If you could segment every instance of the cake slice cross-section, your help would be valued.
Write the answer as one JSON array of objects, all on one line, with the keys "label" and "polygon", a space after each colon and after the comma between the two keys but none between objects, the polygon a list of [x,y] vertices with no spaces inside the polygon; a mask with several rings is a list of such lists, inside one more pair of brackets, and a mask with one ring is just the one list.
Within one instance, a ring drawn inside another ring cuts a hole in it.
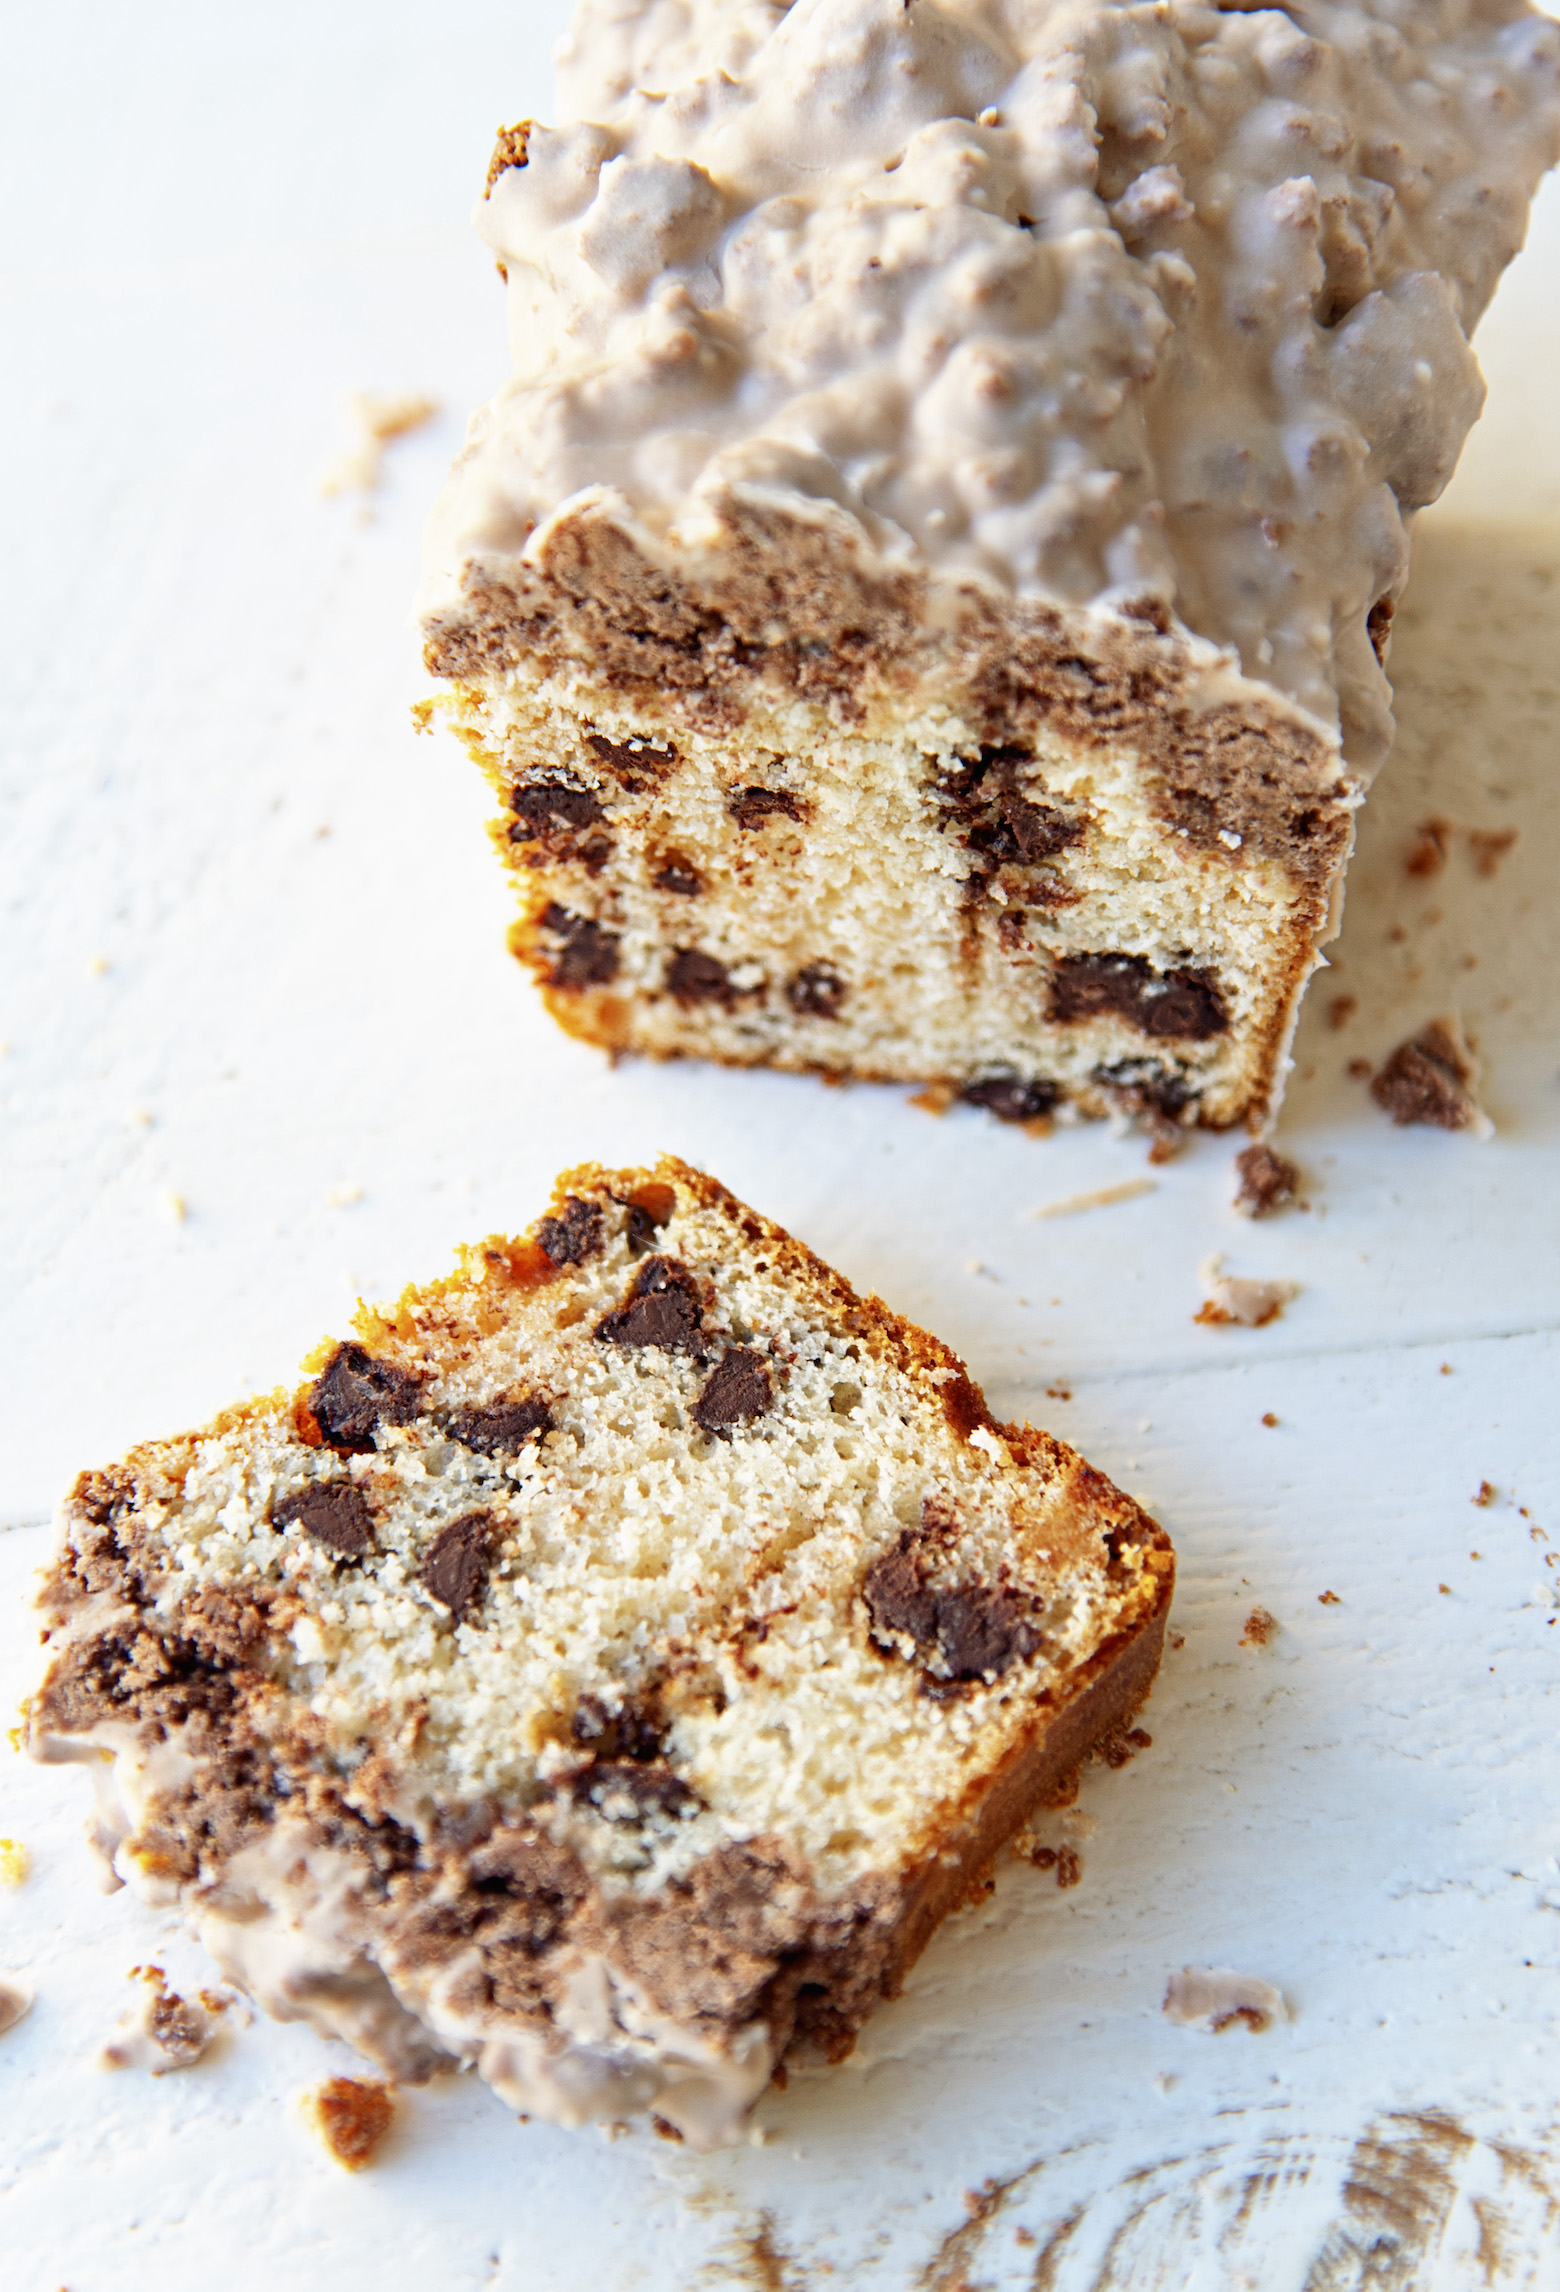
[{"label": "cake slice cross-section", "polygon": [[427,662],[499,805],[495,836],[520,893],[512,944],[567,1030],[610,1049],[932,1084],[1022,1122],[1063,1110],[1262,1130],[1276,1108],[1303,988],[1337,923],[1355,813],[1393,732],[1385,660],[1415,515],[1444,489],[1484,393],[1468,338],[1524,232],[1530,193],[1560,146],[1559,31],[1520,0],[1298,0],[1286,9],[1067,0],[581,0],[562,58],[559,125],[525,122],[500,136],[477,224],[507,280],[514,375],[478,417],[430,530],[423,607]]},{"label": "cake slice cross-section", "polygon": [[696,2146],[729,2140],[788,2053],[845,2054],[877,2000],[895,1991],[941,1919],[979,1888],[1010,1837],[1138,1707],[1156,1674],[1175,1569],[1168,1538],[1137,1505],[1048,1433],[994,1421],[960,1361],[696,1171],[666,1159],[653,1170],[575,1169],[529,1234],[471,1247],[452,1276],[360,1314],[353,1337],[321,1348],[307,1379],[78,1479],[42,1596],[47,1669],[29,1705],[29,1748],[42,1760],[88,1762],[99,1792],[94,1835],[118,1877],[156,1902],[180,1905],[223,1972],[271,2013],[338,2035],[399,2081],[472,2065],[514,2109],[569,2124],[652,2116]]}]

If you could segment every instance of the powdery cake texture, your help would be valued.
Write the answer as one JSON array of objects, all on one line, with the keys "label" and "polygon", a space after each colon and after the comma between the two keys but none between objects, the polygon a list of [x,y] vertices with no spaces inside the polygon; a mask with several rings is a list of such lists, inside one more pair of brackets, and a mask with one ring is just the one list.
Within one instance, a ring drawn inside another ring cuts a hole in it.
[{"label": "powdery cake texture", "polygon": [[959,1360],[682,1163],[571,1172],[531,1235],[468,1250],[454,1276],[359,1317],[354,1340],[321,1348],[311,1379],[77,1481],[43,1599],[49,1668],[29,1710],[34,1755],[89,1763],[100,1794],[96,1833],[118,1876],[155,1901],[181,1904],[224,1973],[271,2012],[342,2036],[396,2080],[471,2063],[514,2108],[570,2124],[648,2111],[696,2145],[730,2138],[788,2050],[808,2044],[836,2058],[1021,1824],[1143,1700],[1159,1660],[1175,1565],[1167,1538],[1138,1507],[1049,1434],[994,1422]]},{"label": "powdery cake texture", "polygon": [[583,0],[561,58],[561,124],[505,130],[476,219],[508,280],[514,378],[478,416],[431,530],[424,607],[428,662],[505,810],[495,832],[522,894],[514,944],[566,1028],[609,1047],[941,1083],[1020,1121],[1060,1107],[1259,1127],[1276,1102],[1302,987],[1336,921],[1354,809],[1392,734],[1384,655],[1414,512],[1443,489],[1483,394],[1467,338],[1523,234],[1530,191],[1557,151],[1557,28],[1515,0],[1238,10],[1057,0]]}]

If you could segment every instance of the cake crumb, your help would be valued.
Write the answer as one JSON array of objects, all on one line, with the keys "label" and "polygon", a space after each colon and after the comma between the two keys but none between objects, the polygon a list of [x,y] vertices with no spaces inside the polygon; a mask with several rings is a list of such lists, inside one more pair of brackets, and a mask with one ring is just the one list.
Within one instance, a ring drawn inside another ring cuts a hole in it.
[{"label": "cake crumb", "polygon": [[1237,1187],[1233,1205],[1239,1214],[1254,1219],[1267,1216],[1294,1204],[1300,1181],[1300,1172],[1294,1163],[1260,1141],[1244,1149],[1235,1159]]},{"label": "cake crumb", "polygon": [[1438,1591],[1440,1594],[1450,1596],[1451,1592],[1451,1587],[1447,1584],[1442,1582],[1438,1584]]},{"label": "cake crumb", "polygon": [[1216,2033],[1240,2024],[1255,2034],[1290,2018],[1284,1995],[1275,1986],[1261,1979],[1224,1968],[1195,1968],[1188,1966],[1170,1976],[1161,2010],[1167,2018],[1184,2026],[1201,2026]]},{"label": "cake crumb", "polygon": [[1352,993],[1340,993],[1331,998],[1327,1007],[1328,1025],[1332,1031],[1340,1031],[1348,1024],[1359,1004],[1359,997]]},{"label": "cake crumb", "polygon": [[1045,1388],[1047,1397],[1064,1402],[1070,1402],[1073,1397],[1072,1390],[1061,1385],[1049,1385]]},{"label": "cake crumb", "polygon": [[1280,1629],[1278,1621],[1268,1610],[1259,1605],[1253,1607],[1247,1619],[1239,1644],[1243,1646],[1261,1647],[1266,1646]]},{"label": "cake crumb", "polygon": [[1111,1206],[1142,1197],[1157,1190],[1158,1181],[1140,1177],[1064,1198],[1042,1206],[1030,1213],[1035,1220],[1044,1220],[1075,1215],[1097,1208]]},{"label": "cake crumb", "polygon": [[368,493],[376,491],[382,479],[384,447],[390,442],[426,424],[438,411],[438,400],[420,393],[381,394],[359,390],[349,397],[346,408],[355,433],[352,440],[320,480],[320,492],[330,498],[347,490]]},{"label": "cake crumb", "polygon": [[1480,1481],[1478,1490],[1471,1500],[1474,1505],[1481,1508],[1489,1507],[1494,1501],[1497,1493],[1495,1486],[1486,1479]]},{"label": "cake crumb", "polygon": [[98,2056],[99,2066],[107,2069],[146,2068],[155,2077],[191,2067],[205,2055],[214,2037],[223,2000],[217,2000],[215,2012],[206,2001],[213,1993],[202,1993],[202,2002],[190,2002],[169,1989],[161,1967],[135,1968],[132,1973],[146,1984],[146,1993],[122,2019],[117,2030]]},{"label": "cake crumb", "polygon": [[35,1995],[33,1984],[26,1975],[16,1972],[0,1972],[0,2035],[4,2035],[21,2021],[31,2009]]},{"label": "cake crumb", "polygon": [[1275,1412],[1269,1411],[1264,1413],[1260,1420],[1264,1427],[1271,1429],[1279,1427],[1280,1421]]},{"label": "cake crumb", "polygon": [[1519,830],[1513,828],[1496,831],[1470,829],[1466,832],[1476,871],[1480,877],[1489,878],[1495,875],[1501,861],[1518,839]]},{"label": "cake crumb", "polygon": [[10,1887],[20,1886],[27,1878],[30,1865],[28,1850],[22,1842],[8,1837],[0,1837],[0,1884]]},{"label": "cake crumb", "polygon": [[1439,874],[1446,865],[1455,824],[1444,816],[1434,815],[1418,825],[1414,832],[1414,839],[1405,856],[1404,863],[1405,872],[1413,877],[1427,880]]},{"label": "cake crumb", "polygon": [[957,1101],[958,1093],[950,1084],[932,1083],[910,1097],[909,1104],[938,1118],[945,1115]]},{"label": "cake crumb", "polygon": [[336,2076],[304,2096],[304,2109],[318,2136],[333,2157],[349,2171],[360,2171],[372,2161],[392,2123],[395,2107],[393,2090],[384,2084]]},{"label": "cake crumb", "polygon": [[1477,1065],[1456,1013],[1432,1020],[1416,1035],[1398,1046],[1371,1081],[1371,1096],[1396,1125],[1434,1126],[1453,1131],[1471,1129],[1478,1137],[1492,1136],[1494,1126],[1476,1099]]},{"label": "cake crumb", "polygon": [[1342,1604],[1340,1596],[1328,1588],[1318,1595],[1319,1604],[1328,1605]]},{"label": "cake crumb", "polygon": [[1207,1294],[1193,1321],[1206,1326],[1236,1325],[1246,1327],[1263,1327],[1280,1316],[1286,1304],[1300,1294],[1298,1285],[1289,1282],[1230,1277],[1221,1273],[1222,1258],[1216,1255],[1205,1261],[1200,1273]]},{"label": "cake crumb", "polygon": [[1129,1729],[1119,1729],[1104,1738],[1097,1748],[1097,1754],[1111,1770],[1118,1770],[1129,1762],[1141,1751],[1152,1747],[1153,1737],[1143,1728],[1135,1726]]}]

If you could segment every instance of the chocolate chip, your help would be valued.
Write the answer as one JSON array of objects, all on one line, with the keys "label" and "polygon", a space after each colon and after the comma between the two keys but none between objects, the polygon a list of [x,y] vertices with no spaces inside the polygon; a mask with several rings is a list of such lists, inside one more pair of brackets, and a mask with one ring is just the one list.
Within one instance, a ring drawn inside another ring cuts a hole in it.
[{"label": "chocolate chip", "polygon": [[666,986],[678,1002],[685,1005],[708,1001],[718,1002],[729,1007],[735,997],[727,966],[717,958],[698,949],[677,949],[667,969]]},{"label": "chocolate chip", "polygon": [[297,1524],[313,1540],[338,1557],[359,1558],[370,1549],[374,1541],[372,1516],[362,1493],[348,1481],[334,1481],[313,1486],[283,1500],[272,1511],[272,1526],[278,1530]]},{"label": "chocolate chip", "polygon": [[1237,1190],[1234,1205],[1239,1212],[1253,1218],[1265,1216],[1292,1203],[1300,1182],[1300,1174],[1295,1164],[1264,1143],[1255,1143],[1236,1156]]},{"label": "chocolate chip", "polygon": [[619,936],[554,902],[549,904],[540,918],[541,927],[561,942],[548,973],[548,984],[573,989],[606,984],[616,977],[619,966]]},{"label": "chocolate chip", "polygon": [[1015,1662],[1033,1653],[1039,1642],[1017,1594],[974,1583],[937,1595],[936,1639],[949,1677],[959,1681],[1000,1676]]},{"label": "chocolate chip", "polygon": [[419,1571],[419,1579],[433,1598],[449,1610],[455,1623],[462,1622],[468,1608],[481,1597],[491,1564],[491,1543],[494,1524],[490,1513],[478,1510],[463,1515],[440,1530],[429,1547]]},{"label": "chocolate chip", "polygon": [[704,891],[704,881],[698,870],[679,852],[672,851],[664,854],[659,864],[652,873],[652,882],[659,889],[685,897],[699,896]]},{"label": "chocolate chip", "polygon": [[958,1094],[963,1102],[986,1109],[1003,1122],[1020,1124],[1049,1116],[1062,1096],[1058,1085],[1044,1080],[1025,1081],[1017,1077],[996,1077],[967,1084]]},{"label": "chocolate chip", "polygon": [[1041,1642],[1017,1593],[972,1581],[946,1589],[934,1589],[925,1582],[920,1555],[907,1531],[896,1548],[873,1565],[863,1581],[863,1594],[879,1645],[908,1636],[914,1643],[918,1654],[933,1667],[939,1682],[956,1683],[1001,1676],[1014,1662],[1033,1654]]},{"label": "chocolate chip", "polygon": [[523,826],[531,837],[546,837],[557,824],[566,830],[579,831],[605,818],[602,808],[593,791],[570,783],[532,781],[516,785],[512,795],[511,807],[517,816],[517,826]]},{"label": "chocolate chip", "polygon": [[904,1635],[920,1646],[935,1638],[936,1606],[934,1597],[925,1584],[907,1536],[891,1553],[878,1560],[867,1572],[862,1589],[876,1637],[884,1640]]},{"label": "chocolate chip", "polygon": [[420,1379],[412,1373],[371,1356],[360,1344],[346,1343],[337,1350],[311,1390],[308,1403],[325,1441],[341,1451],[373,1454],[377,1426],[406,1424],[421,1414]]},{"label": "chocolate chip", "polygon": [[1229,1024],[1223,993],[1214,974],[1205,968],[1175,968],[1165,975],[1163,983],[1152,988],[1142,1000],[1139,1023],[1150,1037],[1204,1040],[1226,1032]]},{"label": "chocolate chip", "polygon": [[611,1761],[596,1763],[571,1780],[571,1794],[588,1802],[608,1821],[640,1822],[649,1814],[679,1816],[700,1804],[695,1791],[665,1762]]},{"label": "chocolate chip", "polygon": [[787,999],[796,1014],[831,1020],[837,1018],[847,991],[845,981],[831,964],[818,962],[806,966],[796,972],[786,986]]},{"label": "chocolate chip", "polygon": [[1081,825],[1058,807],[1033,801],[1010,789],[1001,797],[1001,810],[1004,822],[1012,834],[1021,860],[1027,864],[1037,864],[1081,840],[1083,833]]},{"label": "chocolate chip", "polygon": [[573,783],[538,780],[516,784],[510,803],[517,816],[508,833],[514,843],[538,843],[555,858],[580,860],[595,875],[612,855],[613,845],[610,835],[588,832],[606,817],[593,791]]},{"label": "chocolate chip", "polygon": [[754,786],[731,792],[727,800],[727,810],[740,829],[751,832],[757,830],[769,816],[782,815],[794,821],[802,821],[804,814],[796,798],[787,792]]},{"label": "chocolate chip", "polygon": [[702,1310],[697,1284],[686,1266],[657,1254],[643,1260],[624,1304],[603,1318],[595,1332],[598,1340],[626,1347],[652,1346],[698,1354]]},{"label": "chocolate chip", "polygon": [[446,1424],[451,1436],[475,1453],[491,1456],[517,1453],[524,1445],[554,1429],[549,1404],[536,1396],[527,1396],[515,1402],[502,1402],[480,1409],[461,1410],[452,1414]]},{"label": "chocolate chip", "polygon": [[571,1195],[566,1198],[562,1217],[548,1217],[541,1219],[535,1229],[537,1241],[554,1266],[581,1264],[600,1249],[602,1241],[603,1213],[600,1204]]},{"label": "chocolate chip", "polygon": [[1084,824],[1062,808],[1038,800],[1018,786],[1019,768],[1035,762],[1030,750],[1014,745],[985,745],[976,761],[963,760],[939,781],[939,795],[956,822],[966,830],[962,840],[983,858],[987,875],[1003,864],[1038,865],[1083,838]]},{"label": "chocolate chip", "polygon": [[599,1761],[619,1761],[646,1762],[658,1758],[664,1747],[664,1730],[651,1697],[627,1697],[617,1711],[611,1712],[598,1698],[587,1694],[580,1697],[570,1726],[574,1742],[593,1751]]},{"label": "chocolate chip", "polygon": [[770,1370],[765,1358],[754,1350],[735,1347],[725,1353],[709,1377],[692,1412],[699,1427],[711,1435],[726,1433],[735,1424],[745,1423],[768,1412],[774,1399]]},{"label": "chocolate chip", "polygon": [[636,738],[617,742],[594,730],[586,733],[587,744],[597,759],[631,792],[637,793],[662,781],[678,762],[678,754],[673,746],[658,747]]},{"label": "chocolate chip", "polygon": [[1160,976],[1142,956],[1102,951],[1061,957],[1053,968],[1048,1016],[1057,1023],[1076,1023],[1104,1016],[1119,1016],[1153,1038],[1202,1039],[1227,1032],[1228,1018],[1223,996],[1212,971],[1180,966]]}]

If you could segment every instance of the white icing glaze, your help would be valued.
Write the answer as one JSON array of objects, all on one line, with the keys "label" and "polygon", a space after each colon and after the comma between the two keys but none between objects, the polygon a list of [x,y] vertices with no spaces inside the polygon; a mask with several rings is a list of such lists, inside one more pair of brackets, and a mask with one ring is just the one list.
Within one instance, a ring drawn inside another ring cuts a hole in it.
[{"label": "white icing glaze", "polygon": [[1170,1976],[1162,2009],[1169,2021],[1220,2031],[1238,2020],[1256,2031],[1291,2018],[1282,1992],[1266,1980],[1224,1968],[1196,1968],[1188,1966]]},{"label": "white icing glaze", "polygon": [[[104,1723],[69,1743],[67,1756],[92,1766],[99,1793],[97,1843],[112,1839],[116,1874],[141,1897],[161,1906],[178,1901],[221,1974],[278,2021],[300,2020],[341,2039],[393,2077],[416,2083],[439,2070],[469,2064],[515,2110],[572,2128],[652,2111],[677,2128],[692,2147],[709,2150],[739,2138],[747,2114],[769,2081],[775,2056],[766,2024],[752,2022],[720,2042],[662,2012],[643,1989],[597,1953],[576,1952],[551,2032],[455,2001],[478,1956],[474,1951],[431,1967],[383,1967],[376,1954],[379,1914],[365,1892],[366,1865],[357,1857],[323,1842],[303,1817],[285,1813],[226,1862],[218,1882],[181,1893],[137,1847],[136,1834],[158,1793],[193,1775],[196,1763],[177,1728],[154,1743],[129,1726]],[[145,2007],[128,2017],[106,2059],[122,2066],[176,2067],[145,2040]]]},{"label": "white icing glaze", "polygon": [[739,2139],[746,2116],[768,2083],[775,2057],[768,2030],[761,2021],[742,2026],[724,2045],[659,2010],[641,1987],[596,1952],[578,1952],[569,1970],[551,2034],[454,2005],[468,1960],[442,1968],[421,1999],[425,2019],[452,2049],[475,2060],[480,2074],[515,2110],[572,2128],[652,2112],[672,2124],[696,2150],[714,2149]]},{"label": "white icing glaze", "polygon": [[1219,12],[1190,0],[796,0],[582,0],[560,56],[563,126],[532,129],[527,164],[499,175],[476,223],[508,272],[514,379],[477,418],[430,537],[429,610],[453,605],[465,567],[514,561],[558,510],[599,487],[652,553],[718,554],[724,503],[753,495],[798,517],[832,518],[890,562],[930,566],[945,589],[972,581],[1081,606],[1159,592],[1181,619],[1341,734],[1353,762],[1368,769],[1389,738],[1388,691],[1366,635],[1366,612],[1405,578],[1407,519],[1444,487],[1483,392],[1466,338],[1523,234],[1531,187],[1558,151],[1557,28],[1515,0],[1300,0],[1286,11]]}]

